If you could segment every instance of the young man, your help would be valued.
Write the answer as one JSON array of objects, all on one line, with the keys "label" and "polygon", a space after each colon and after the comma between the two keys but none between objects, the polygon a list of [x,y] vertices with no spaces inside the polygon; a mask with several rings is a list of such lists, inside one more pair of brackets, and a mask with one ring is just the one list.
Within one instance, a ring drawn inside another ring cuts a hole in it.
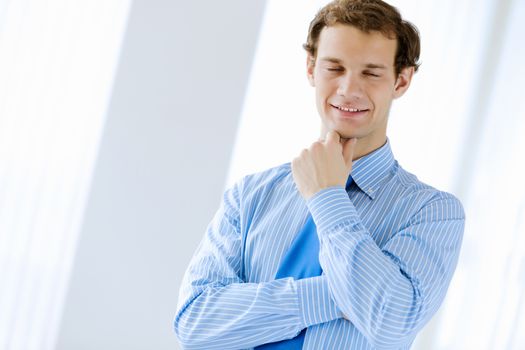
[{"label": "young man", "polygon": [[322,122],[321,137],[291,162],[244,178],[225,192],[222,204],[189,266],[181,290],[174,328],[184,349],[408,349],[419,331],[430,319],[442,302],[457,262],[464,226],[464,213],[460,202],[453,196],[424,184],[400,167],[394,158],[386,134],[388,115],[392,101],[405,93],[418,66],[420,44],[417,29],[402,19],[396,9],[379,0],[343,0],[330,3],[319,12],[311,23],[306,45],[308,81],[315,88],[317,108]]}]

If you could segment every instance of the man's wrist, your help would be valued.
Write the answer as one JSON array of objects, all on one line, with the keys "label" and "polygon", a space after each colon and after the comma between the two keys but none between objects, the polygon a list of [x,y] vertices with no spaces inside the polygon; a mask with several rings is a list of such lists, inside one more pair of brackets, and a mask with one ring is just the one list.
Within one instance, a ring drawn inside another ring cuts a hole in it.
[{"label": "man's wrist", "polygon": [[313,218],[317,228],[318,233],[324,233],[332,231],[336,227],[344,222],[352,221],[356,223],[361,222],[358,214],[346,191],[343,186],[333,186],[320,191],[310,198],[306,203]]}]

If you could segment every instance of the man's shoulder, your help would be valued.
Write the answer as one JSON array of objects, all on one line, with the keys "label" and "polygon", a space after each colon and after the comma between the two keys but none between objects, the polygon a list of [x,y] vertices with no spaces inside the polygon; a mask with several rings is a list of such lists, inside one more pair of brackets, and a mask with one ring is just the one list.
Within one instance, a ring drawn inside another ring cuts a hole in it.
[{"label": "man's shoulder", "polygon": [[280,183],[288,183],[291,178],[291,162],[286,162],[260,171],[249,173],[238,180],[234,185],[238,190],[242,191],[245,195],[251,192],[266,188],[271,188]]},{"label": "man's shoulder", "polygon": [[278,196],[282,200],[286,198],[290,199],[298,195],[293,180],[291,172],[291,163],[288,162],[260,171],[247,174],[238,180],[230,187],[226,190],[223,196],[224,200],[230,203],[240,211],[253,210],[258,207],[263,203],[270,201]]},{"label": "man's shoulder", "polygon": [[239,181],[242,184],[244,188],[248,188],[254,186],[270,182],[273,182],[286,176],[291,174],[291,162],[281,164],[262,170],[249,173],[243,176]]},{"label": "man's shoulder", "polygon": [[415,175],[400,167],[397,170],[396,179],[397,185],[403,189],[403,197],[407,200],[421,207],[433,206],[442,207],[442,210],[455,212],[459,216],[464,216],[464,211],[461,201],[453,194],[447,191],[441,190],[422,181]]},{"label": "man's shoulder", "polygon": [[291,164],[290,162],[286,162],[263,170],[247,174],[245,178],[249,179],[253,179],[272,178],[288,174],[291,172]]}]

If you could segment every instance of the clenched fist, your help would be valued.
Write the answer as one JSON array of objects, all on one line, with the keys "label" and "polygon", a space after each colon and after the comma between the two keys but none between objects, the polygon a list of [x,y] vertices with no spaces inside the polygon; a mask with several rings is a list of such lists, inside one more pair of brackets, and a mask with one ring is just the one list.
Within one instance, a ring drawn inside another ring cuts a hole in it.
[{"label": "clenched fist", "polygon": [[315,142],[307,149],[304,149],[299,156],[292,161],[292,172],[295,183],[299,191],[306,201],[321,190],[333,186],[341,185],[345,187],[347,179],[351,171],[355,145],[357,140],[354,138],[342,141],[340,135],[335,131],[329,131],[326,136],[326,139]]}]

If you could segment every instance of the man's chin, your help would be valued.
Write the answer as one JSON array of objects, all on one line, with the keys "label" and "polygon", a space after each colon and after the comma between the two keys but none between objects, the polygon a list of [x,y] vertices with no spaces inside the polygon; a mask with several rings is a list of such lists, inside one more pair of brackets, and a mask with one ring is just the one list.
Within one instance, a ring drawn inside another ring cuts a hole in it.
[{"label": "man's chin", "polygon": [[343,142],[344,141],[345,141],[352,138],[359,138],[359,137],[354,130],[342,130],[341,128],[333,127],[327,127],[325,124],[322,129],[322,135],[323,139],[324,137],[328,131],[332,130],[337,132],[340,136]]},{"label": "man's chin", "polygon": [[347,141],[349,139],[354,138],[358,138],[358,137],[355,133],[349,132],[340,131],[336,130],[336,132],[338,132],[340,136],[342,141]]}]

